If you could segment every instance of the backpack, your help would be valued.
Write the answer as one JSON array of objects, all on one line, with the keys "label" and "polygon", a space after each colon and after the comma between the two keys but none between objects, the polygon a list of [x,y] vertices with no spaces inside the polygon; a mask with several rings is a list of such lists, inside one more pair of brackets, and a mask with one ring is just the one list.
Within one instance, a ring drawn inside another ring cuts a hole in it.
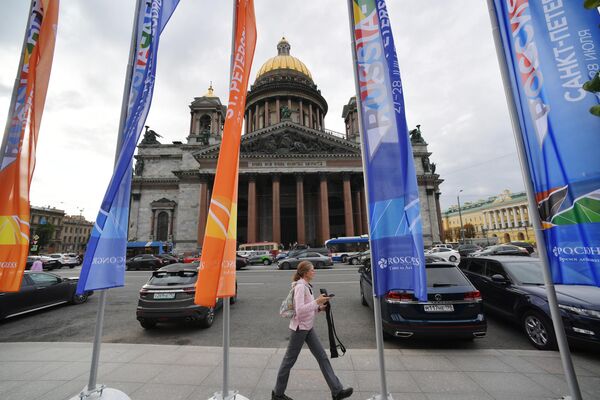
[{"label": "backpack", "polygon": [[286,297],[281,304],[279,313],[282,318],[289,318],[289,319],[293,318],[296,314],[294,304],[295,284],[291,289]]}]

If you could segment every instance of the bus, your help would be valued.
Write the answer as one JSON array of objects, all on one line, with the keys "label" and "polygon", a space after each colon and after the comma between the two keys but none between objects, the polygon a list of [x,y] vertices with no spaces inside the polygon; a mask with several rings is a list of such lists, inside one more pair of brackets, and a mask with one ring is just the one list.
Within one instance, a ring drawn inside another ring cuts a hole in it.
[{"label": "bus", "polygon": [[347,262],[348,257],[359,253],[369,249],[369,239],[367,235],[361,235],[363,236],[340,237],[330,239],[325,242],[325,246],[329,249],[332,258],[334,262]]},{"label": "bus", "polygon": [[243,257],[250,257],[256,255],[270,254],[273,258],[277,256],[279,252],[282,248],[281,245],[275,242],[258,242],[256,243],[248,243],[239,245],[238,249],[237,254]]},{"label": "bus", "polygon": [[156,241],[140,242],[142,241],[131,241],[127,243],[127,250],[126,254],[127,258],[133,257],[142,254],[151,254],[158,255],[168,253],[170,253],[172,249],[172,243],[168,242]]}]

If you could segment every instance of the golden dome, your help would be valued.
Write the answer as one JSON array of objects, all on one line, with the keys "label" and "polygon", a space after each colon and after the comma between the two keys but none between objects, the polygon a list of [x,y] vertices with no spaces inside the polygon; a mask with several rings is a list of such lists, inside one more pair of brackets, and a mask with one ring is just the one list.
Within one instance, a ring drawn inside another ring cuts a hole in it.
[{"label": "golden dome", "polygon": [[312,80],[312,77],[310,72],[303,62],[297,58],[290,55],[290,46],[288,41],[283,37],[277,45],[278,55],[267,60],[258,71],[255,80],[267,73],[276,70],[290,70],[302,73]]}]

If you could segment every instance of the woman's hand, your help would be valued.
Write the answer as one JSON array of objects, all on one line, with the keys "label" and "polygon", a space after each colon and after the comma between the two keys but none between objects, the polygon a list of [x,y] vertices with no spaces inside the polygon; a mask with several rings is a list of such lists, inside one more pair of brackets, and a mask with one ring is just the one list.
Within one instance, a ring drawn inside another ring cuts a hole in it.
[{"label": "woman's hand", "polygon": [[322,294],[316,299],[317,304],[322,305],[323,305],[328,302],[330,298]]}]

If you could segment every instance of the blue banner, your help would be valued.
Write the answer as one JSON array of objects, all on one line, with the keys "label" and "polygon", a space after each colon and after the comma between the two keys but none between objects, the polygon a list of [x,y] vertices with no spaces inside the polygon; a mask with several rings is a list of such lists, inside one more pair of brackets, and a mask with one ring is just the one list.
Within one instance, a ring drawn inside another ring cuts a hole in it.
[{"label": "blue banner", "polygon": [[527,158],[526,163],[532,177],[538,209],[529,211],[539,212],[554,282],[560,284],[600,285],[600,119],[589,112],[591,107],[600,103],[599,96],[582,90],[582,85],[598,72],[600,61],[600,15],[597,10],[585,10],[582,1],[562,1],[494,0],[494,8],[497,17],[521,131]]},{"label": "blue banner", "polygon": [[427,291],[419,197],[411,143],[408,134],[399,66],[385,0],[353,0],[353,7],[355,44],[361,112],[363,161],[365,165],[369,207],[371,256],[374,281],[373,288],[376,296],[383,296],[390,290],[411,290],[419,300],[427,301]]},{"label": "blue banner", "polygon": [[124,286],[125,267],[133,155],[150,108],[154,86],[157,54],[160,35],[180,0],[153,0],[140,2],[141,9],[137,10],[136,39],[131,84],[129,89],[127,114],[120,151],[113,175],[104,198],[88,243],[76,292],[80,294],[87,290],[93,290]]}]

